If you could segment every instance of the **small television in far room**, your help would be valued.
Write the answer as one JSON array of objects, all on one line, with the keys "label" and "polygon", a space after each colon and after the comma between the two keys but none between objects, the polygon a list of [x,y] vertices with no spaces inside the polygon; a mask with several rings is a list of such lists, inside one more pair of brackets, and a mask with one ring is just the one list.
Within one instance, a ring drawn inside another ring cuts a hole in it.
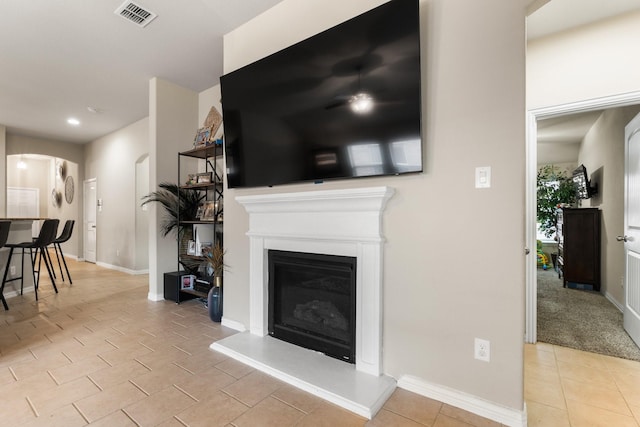
[{"label": "small television in far room", "polygon": [[384,4],[250,64],[220,77],[223,109],[227,184],[231,188],[257,187],[352,178],[397,175],[423,172],[421,113],[420,18],[418,0],[392,0]]},{"label": "small television in far room", "polygon": [[577,199],[588,199],[597,193],[597,184],[592,188],[585,165],[581,165],[573,171],[573,180],[576,185]]}]

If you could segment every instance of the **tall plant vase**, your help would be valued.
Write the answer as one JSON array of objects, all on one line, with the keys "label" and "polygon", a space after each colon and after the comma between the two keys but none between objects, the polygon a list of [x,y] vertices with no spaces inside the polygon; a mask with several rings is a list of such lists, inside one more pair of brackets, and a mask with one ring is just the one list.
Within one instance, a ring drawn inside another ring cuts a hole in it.
[{"label": "tall plant vase", "polygon": [[[216,276],[214,279],[214,285],[209,291],[207,300],[208,304],[209,318],[214,322],[221,322],[223,308],[223,304],[222,300],[223,296],[223,288],[221,285],[221,277]],[[220,283],[216,283],[218,278],[220,279]]]}]

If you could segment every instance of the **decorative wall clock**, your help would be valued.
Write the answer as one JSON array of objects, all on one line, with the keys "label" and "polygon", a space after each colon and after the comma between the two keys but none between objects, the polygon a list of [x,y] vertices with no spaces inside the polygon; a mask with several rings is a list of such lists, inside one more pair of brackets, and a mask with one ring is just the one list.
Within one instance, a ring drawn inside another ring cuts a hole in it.
[{"label": "decorative wall clock", "polygon": [[65,181],[65,198],[68,204],[71,204],[73,200],[74,194],[74,181],[72,177],[73,176],[67,176],[66,180]]}]

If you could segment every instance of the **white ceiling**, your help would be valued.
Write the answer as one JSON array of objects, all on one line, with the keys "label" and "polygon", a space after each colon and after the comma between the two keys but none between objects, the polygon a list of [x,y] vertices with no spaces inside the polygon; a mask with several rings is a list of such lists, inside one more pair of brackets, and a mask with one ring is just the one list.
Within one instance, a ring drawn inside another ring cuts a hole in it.
[{"label": "white ceiling", "polygon": [[[105,135],[147,116],[149,79],[156,76],[199,92],[216,84],[222,72],[222,36],[282,0],[188,0],[135,0],[159,16],[144,29],[115,15],[114,11],[122,4],[122,0],[1,0],[0,5],[0,123],[6,126],[9,133],[80,143],[84,143]],[[552,0],[528,18],[528,34],[539,36],[596,20],[640,7],[640,0],[607,0],[605,11],[603,0]],[[82,124],[73,128],[65,122],[68,117],[76,117]],[[88,111],[87,106],[100,110],[98,114]]]},{"label": "white ceiling", "polygon": [[[239,1],[217,0],[134,0],[159,16],[143,29],[113,13],[123,0],[1,0],[0,5],[0,124],[6,125],[9,133],[20,134],[80,143],[89,141],[123,127],[147,116],[149,80],[156,76],[198,92],[216,85],[222,72],[222,36],[282,0],[245,0]],[[82,124],[72,128],[65,121],[70,117],[76,117]],[[87,111],[89,106],[99,109],[101,113],[97,114]]]},{"label": "white ceiling", "polygon": [[527,35],[529,40],[591,23],[640,9],[640,0],[551,0],[527,18]]}]

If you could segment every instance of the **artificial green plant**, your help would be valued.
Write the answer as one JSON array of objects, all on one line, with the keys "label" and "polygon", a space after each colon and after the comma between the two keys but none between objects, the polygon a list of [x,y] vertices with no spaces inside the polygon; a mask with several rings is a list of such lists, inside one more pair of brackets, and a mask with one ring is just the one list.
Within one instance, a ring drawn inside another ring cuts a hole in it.
[{"label": "artificial green plant", "polygon": [[548,237],[553,237],[556,232],[557,212],[559,208],[574,205],[577,199],[577,188],[568,171],[564,170],[557,166],[551,164],[540,167],[538,170],[537,177],[537,220],[540,225],[540,230]]}]

